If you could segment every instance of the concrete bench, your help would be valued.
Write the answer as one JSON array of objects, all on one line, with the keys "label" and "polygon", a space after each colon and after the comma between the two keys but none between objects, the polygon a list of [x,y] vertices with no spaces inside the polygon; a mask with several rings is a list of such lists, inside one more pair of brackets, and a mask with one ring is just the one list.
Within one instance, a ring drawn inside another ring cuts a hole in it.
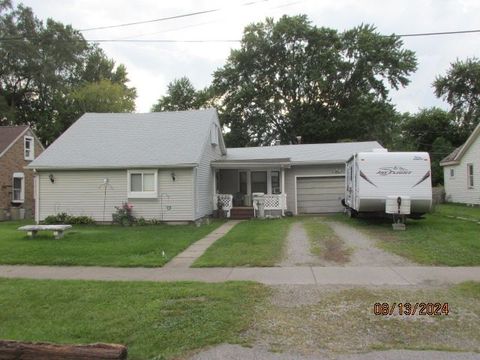
[{"label": "concrete bench", "polygon": [[54,234],[55,239],[59,239],[63,237],[65,231],[73,227],[70,225],[65,225],[61,224],[59,225],[29,225],[23,226],[18,228],[19,231],[26,231],[28,235],[32,238],[40,231],[53,231],[53,236]]}]

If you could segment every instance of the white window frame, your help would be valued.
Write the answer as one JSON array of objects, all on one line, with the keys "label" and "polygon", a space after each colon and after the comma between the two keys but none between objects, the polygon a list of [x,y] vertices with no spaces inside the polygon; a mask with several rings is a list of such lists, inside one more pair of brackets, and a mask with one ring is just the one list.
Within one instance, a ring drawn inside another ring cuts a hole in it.
[{"label": "white window frame", "polygon": [[473,189],[475,184],[474,179],[474,164],[472,163],[468,163],[467,166],[467,186],[469,189]]},{"label": "white window frame", "polygon": [[[137,170],[127,170],[127,193],[128,198],[158,198],[158,170],[154,169],[139,169]],[[144,174],[154,174],[154,191],[131,191],[131,174],[142,174],[142,189],[143,187],[143,178]]]},{"label": "white window frame", "polygon": [[[34,155],[35,151],[34,147],[34,138],[31,136],[24,136],[24,159],[29,161],[34,160]],[[29,149],[27,149],[27,143],[31,144]],[[29,152],[27,155],[27,151]]]},{"label": "white window frame", "polygon": [[450,176],[451,178],[455,177],[455,169],[451,168],[450,171]]},{"label": "white window frame", "polygon": [[[24,173],[18,172],[14,173],[13,172],[12,181],[12,203],[24,203],[25,199],[25,178]],[[15,178],[20,178],[21,180],[20,199],[15,199],[15,194],[14,179],[17,179]]]}]

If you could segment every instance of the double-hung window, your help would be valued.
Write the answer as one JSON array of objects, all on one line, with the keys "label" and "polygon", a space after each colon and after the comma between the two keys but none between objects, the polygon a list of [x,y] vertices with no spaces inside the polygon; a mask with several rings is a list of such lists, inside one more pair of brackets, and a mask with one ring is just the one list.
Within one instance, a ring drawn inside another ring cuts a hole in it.
[{"label": "double-hung window", "polygon": [[158,192],[157,187],[158,180],[157,179],[157,170],[128,170],[128,198],[153,198],[157,197]]},{"label": "double-hung window", "polygon": [[30,136],[25,136],[24,139],[24,159],[27,160],[34,160],[34,138]]},{"label": "double-hung window", "polygon": [[473,164],[469,163],[471,164],[467,164],[467,180],[468,188],[473,188],[474,186],[474,168]]},{"label": "double-hung window", "polygon": [[15,173],[13,174],[12,185],[12,202],[15,203],[22,203],[24,202],[25,184],[24,174],[22,173]]}]

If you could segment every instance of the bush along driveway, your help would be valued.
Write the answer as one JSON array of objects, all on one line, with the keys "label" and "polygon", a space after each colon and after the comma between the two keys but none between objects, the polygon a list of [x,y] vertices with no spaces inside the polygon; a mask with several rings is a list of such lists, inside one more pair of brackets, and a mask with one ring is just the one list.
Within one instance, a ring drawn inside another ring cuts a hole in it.
[{"label": "bush along driveway", "polygon": [[17,231],[18,227],[27,223],[23,222],[8,222],[0,223],[0,264],[60,265],[74,265],[132,267],[158,267],[163,265],[194,242],[202,238],[214,230],[224,222],[215,221],[210,224],[197,227],[193,225],[153,225],[126,227],[115,225],[74,225],[72,230],[66,232],[62,239],[56,240],[48,233],[39,233],[34,239],[30,239],[24,232]]}]

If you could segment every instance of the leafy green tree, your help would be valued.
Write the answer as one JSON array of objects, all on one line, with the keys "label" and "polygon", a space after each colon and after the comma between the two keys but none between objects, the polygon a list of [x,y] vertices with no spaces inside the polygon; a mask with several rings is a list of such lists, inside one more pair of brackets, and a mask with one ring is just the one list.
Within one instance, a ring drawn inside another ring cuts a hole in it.
[{"label": "leafy green tree", "polygon": [[[409,83],[408,77],[416,68],[416,60],[413,52],[402,48],[403,42],[396,36],[381,36],[372,26],[364,25],[342,32],[327,28],[321,28],[311,25],[306,16],[284,16],[276,22],[268,17],[265,22],[248,25],[245,29],[240,49],[232,50],[226,64],[214,73],[213,86],[216,98],[222,100],[221,119],[230,130],[239,133],[229,135],[230,139],[238,142],[228,144],[238,146],[269,144],[278,139],[283,143],[295,143],[299,134],[305,142],[333,142],[345,138],[360,139],[373,138],[374,134],[369,134],[365,129],[381,129],[379,140],[385,140],[384,136],[388,137],[388,129],[392,128],[391,117],[394,111],[388,100],[389,88],[397,89]],[[375,108],[370,114],[368,108]]]},{"label": "leafy green tree", "polygon": [[104,79],[120,84],[127,89],[126,69],[122,66],[115,67],[113,61],[109,60],[101,50],[88,44],[79,31],[50,19],[44,23],[34,16],[31,8],[20,5],[14,8],[9,0],[0,0],[0,59],[0,96],[3,100],[3,105],[0,105],[0,116],[10,123],[28,124],[34,128],[41,140],[46,143],[53,141],[80,115],[72,104],[71,93],[88,82],[97,82]]},{"label": "leafy green tree", "polygon": [[135,99],[136,95],[134,90],[125,88],[123,84],[115,83],[109,80],[104,79],[97,82],[92,82],[86,83],[72,92],[71,97],[74,105],[79,109],[81,113],[90,112],[97,112],[101,113],[106,112],[131,112],[135,110]]},{"label": "leafy green tree", "polygon": [[451,112],[455,114],[458,124],[458,128],[461,132],[464,141],[473,130],[480,120],[480,59],[474,58],[463,61],[458,60],[451,64],[450,68],[444,76],[437,76],[433,84],[436,96],[445,100],[451,105]]},{"label": "leafy green tree", "polygon": [[198,109],[206,107],[211,97],[209,89],[200,90],[196,90],[190,80],[186,77],[182,77],[182,78],[174,80],[167,85],[167,95],[161,97],[152,108],[152,112],[171,111],[176,111]]},{"label": "leafy green tree", "polygon": [[436,107],[428,109],[422,109],[417,113],[412,115],[408,114],[404,115],[404,120],[402,124],[402,134],[405,147],[398,150],[404,150],[425,151],[430,153],[432,166],[432,178],[434,184],[443,183],[443,170],[438,163],[457,146],[461,145],[463,141],[455,120],[455,115]]}]

